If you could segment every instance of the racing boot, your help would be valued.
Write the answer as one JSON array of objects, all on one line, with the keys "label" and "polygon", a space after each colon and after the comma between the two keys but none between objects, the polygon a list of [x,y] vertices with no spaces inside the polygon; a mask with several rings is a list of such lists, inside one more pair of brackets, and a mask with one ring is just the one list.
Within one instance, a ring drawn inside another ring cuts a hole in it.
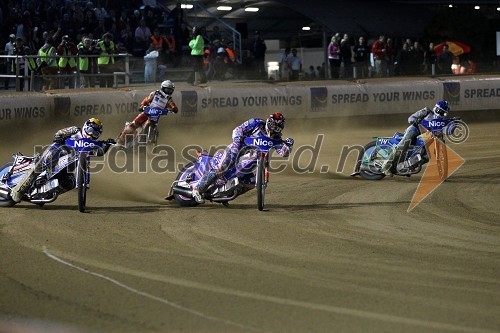
[{"label": "racing boot", "polygon": [[212,169],[211,170],[204,174],[203,176],[195,188],[194,187],[192,193],[193,197],[198,204],[202,204],[205,200],[203,199],[202,195],[208,188],[217,178],[216,170]]},{"label": "racing boot", "polygon": [[19,181],[18,184],[11,189],[10,195],[13,201],[17,202],[16,203],[20,202],[23,196],[27,191],[37,176],[38,174],[35,168],[33,168],[25,174],[24,178]]},{"label": "racing boot", "polygon": [[120,134],[116,140],[116,143],[117,145],[126,146],[126,141],[127,135],[134,135],[138,127],[134,122],[129,122],[131,123],[127,123],[125,127]]},{"label": "racing boot", "polygon": [[386,160],[382,165],[380,169],[386,176],[390,176],[394,174],[396,171],[396,166],[400,157],[402,152],[400,148],[396,148],[394,152],[390,154]]}]

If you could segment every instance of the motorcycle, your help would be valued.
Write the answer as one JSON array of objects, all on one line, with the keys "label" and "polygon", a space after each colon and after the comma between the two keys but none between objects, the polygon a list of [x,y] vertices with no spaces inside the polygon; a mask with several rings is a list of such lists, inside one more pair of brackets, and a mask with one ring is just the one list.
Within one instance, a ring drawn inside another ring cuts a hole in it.
[{"label": "motorcycle", "polygon": [[[454,129],[454,122],[460,120],[460,118],[448,118],[446,119],[423,120],[420,124],[421,134],[419,135],[403,149],[399,161],[394,165],[390,165],[387,162],[394,154],[396,147],[403,137],[403,133],[397,132],[391,137],[374,137],[375,140],[370,142],[361,150],[356,163],[355,172],[350,176],[355,176],[359,175],[363,178],[369,180],[382,180],[387,174],[385,168],[389,169],[391,175],[404,176],[410,177],[413,174],[419,173],[424,165],[429,162],[431,157],[436,159],[439,179],[444,180],[448,175],[448,165],[447,150],[445,144],[444,135],[452,133]],[[425,148],[427,143],[430,149]]]},{"label": "motorcycle", "polygon": [[[135,133],[128,135],[125,141],[124,148],[127,149],[136,147],[139,145],[146,145],[149,149],[157,145],[158,139],[159,134],[158,127],[159,120],[162,115],[166,115],[171,112],[169,109],[165,109],[154,107],[145,107],[143,111],[148,117],[148,120],[136,129]],[[131,123],[127,122],[126,121],[124,129]]]},{"label": "motorcycle", "polygon": [[[42,207],[44,204],[52,202],[56,200],[60,194],[64,193],[74,188],[78,188],[78,207],[80,212],[84,212],[86,208],[86,193],[89,187],[90,177],[89,163],[92,156],[97,156],[99,151],[103,149],[105,145],[112,145],[116,142],[111,139],[104,141],[96,141],[84,138],[78,139],[67,139],[64,145],[60,145],[61,153],[56,164],[49,170],[44,170],[37,176],[23,196],[22,200],[36,204]],[[31,157],[19,153],[13,155],[14,161],[7,163],[0,167],[0,207],[10,207],[16,204],[10,196],[11,189],[21,181],[27,173],[34,169],[39,161],[40,155],[37,154]]]},{"label": "motorcycle", "polygon": [[[247,192],[252,189],[256,188],[257,192],[257,207],[259,211],[263,211],[265,204],[265,191],[269,182],[269,151],[275,146],[283,143],[283,141],[270,138],[266,136],[248,137],[244,140],[245,145],[234,167],[230,168],[217,178],[217,180],[202,195],[208,200],[221,203],[227,207],[228,202]],[[205,173],[212,169],[217,167],[224,153],[220,151],[211,156],[206,153],[198,153],[197,160],[189,163],[184,166],[177,176],[170,189],[169,194],[165,199],[168,200],[174,200],[182,206],[186,206],[190,207],[198,205],[192,195],[192,190],[197,184]]]}]

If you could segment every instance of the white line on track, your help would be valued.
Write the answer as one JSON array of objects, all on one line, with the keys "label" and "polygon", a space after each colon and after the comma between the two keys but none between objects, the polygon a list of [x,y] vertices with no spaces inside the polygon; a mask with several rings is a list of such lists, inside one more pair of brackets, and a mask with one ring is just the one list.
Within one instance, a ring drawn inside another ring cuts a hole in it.
[{"label": "white line on track", "polygon": [[[499,331],[473,327],[468,327],[438,322],[415,319],[385,314],[352,309],[334,306],[294,300],[230,289],[221,287],[209,286],[200,283],[175,279],[170,279],[163,277],[148,276],[146,278],[186,287],[229,295],[237,297],[246,298],[282,305],[299,307],[310,310],[317,310],[326,312],[352,316],[380,321],[434,329],[442,331],[479,333],[497,333]],[[84,272],[106,280],[127,290],[137,294],[160,302],[201,317],[203,318],[254,331],[260,331],[259,329],[243,325],[219,318],[204,314],[204,313],[185,307],[167,300],[138,290],[128,286],[114,279],[75,265],[64,260],[50,253],[46,247],[43,247],[43,252],[50,258],[63,264]],[[142,273],[124,269],[121,273],[125,273],[139,277],[144,277]]]},{"label": "white line on track", "polygon": [[126,285],[114,279],[98,273],[93,272],[87,269],[77,266],[62,259],[50,253],[46,247],[43,247],[43,252],[50,258],[58,262],[83,272],[105,280],[114,284],[126,290],[136,294],[159,302],[170,306],[175,308],[212,321],[221,322],[228,325],[234,326],[248,330],[260,332],[261,330],[251,327],[247,326],[227,320],[222,319],[217,317],[211,316],[199,311],[191,309],[170,301],[167,299],[161,298],[142,291],[136,289]]}]

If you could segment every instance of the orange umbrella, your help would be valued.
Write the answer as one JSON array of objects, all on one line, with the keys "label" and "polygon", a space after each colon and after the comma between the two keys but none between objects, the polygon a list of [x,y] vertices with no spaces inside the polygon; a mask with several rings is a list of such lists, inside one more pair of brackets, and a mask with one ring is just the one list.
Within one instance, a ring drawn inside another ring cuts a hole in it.
[{"label": "orange umbrella", "polygon": [[442,49],[444,45],[448,45],[449,49],[449,50],[454,56],[458,56],[465,53],[469,53],[471,50],[470,46],[462,42],[458,41],[446,41],[441,43],[440,43],[434,47],[434,49],[438,54],[441,53]]}]

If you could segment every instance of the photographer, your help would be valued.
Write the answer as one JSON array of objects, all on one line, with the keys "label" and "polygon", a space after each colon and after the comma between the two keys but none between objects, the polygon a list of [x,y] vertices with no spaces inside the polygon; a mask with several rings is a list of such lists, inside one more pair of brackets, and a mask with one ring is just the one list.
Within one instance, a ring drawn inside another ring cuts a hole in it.
[{"label": "photographer", "polygon": [[95,78],[94,74],[98,73],[97,66],[97,57],[88,57],[91,56],[98,55],[98,49],[97,45],[98,41],[90,38],[84,35],[81,42],[77,46],[79,58],[79,68],[81,76],[81,88],[90,88],[95,87]]},{"label": "photographer", "polygon": [[68,78],[68,84],[70,89],[76,88],[76,57],[78,53],[78,50],[75,44],[71,42],[68,35],[64,35],[61,42],[57,48],[57,55],[60,56],[58,64],[59,68],[59,73],[61,76],[59,87],[64,90],[66,82]]},{"label": "photographer", "polygon": [[31,55],[32,53],[29,47],[25,45],[23,39],[18,36],[15,41],[15,45],[13,51],[13,56],[18,56],[12,61],[11,66],[11,72],[18,75],[18,82],[16,82],[16,90],[20,91],[24,91],[25,68],[27,62],[29,70],[34,70],[36,66],[35,63],[34,58],[26,58],[23,56]]},{"label": "photographer", "polygon": [[97,44],[99,56],[98,59],[98,66],[100,74],[110,74],[99,78],[100,83],[99,86],[102,87],[106,87],[110,88],[113,87],[113,76],[115,60],[112,54],[118,54],[116,47],[114,42],[112,41],[113,37],[111,33],[105,33],[102,38]]},{"label": "photographer", "polygon": [[43,90],[58,89],[58,83],[56,77],[58,73],[58,67],[56,53],[56,49],[53,45],[53,41],[51,38],[47,38],[44,45],[39,49],[38,54],[38,58],[36,59],[37,67],[34,71],[42,73],[44,81]]}]

